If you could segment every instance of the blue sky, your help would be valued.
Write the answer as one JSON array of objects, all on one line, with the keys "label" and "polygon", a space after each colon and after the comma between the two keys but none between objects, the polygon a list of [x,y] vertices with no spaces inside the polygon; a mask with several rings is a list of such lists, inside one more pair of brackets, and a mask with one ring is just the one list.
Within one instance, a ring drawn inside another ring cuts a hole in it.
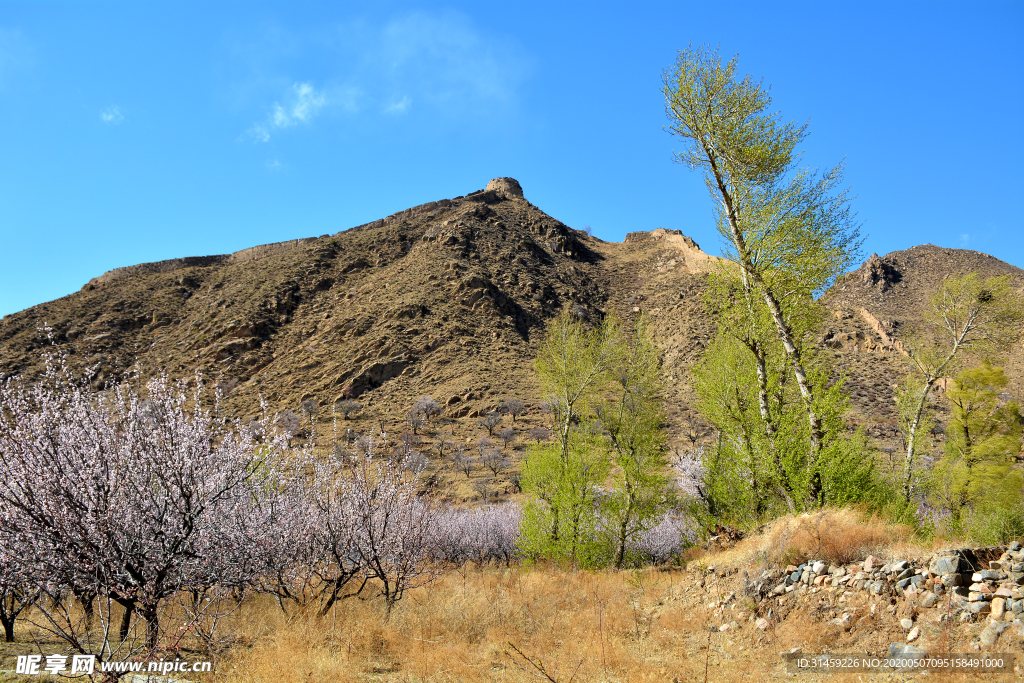
[{"label": "blue sky", "polygon": [[618,3],[208,3],[0,2],[0,316],[76,291],[90,278],[114,267],[183,256],[224,253],[262,243],[335,232],[419,203],[469,193],[498,175],[518,178],[531,202],[574,227],[592,226],[595,235],[616,242],[632,229],[679,228],[714,254],[719,250],[710,201],[699,175],[672,161],[672,151],[683,145],[666,133],[660,74],[689,42],[718,44],[727,56],[738,52],[741,70],[765,80],[783,117],[811,123],[803,160],[810,166],[830,166],[844,159],[869,255],[925,243],[977,249],[1024,268],[1022,200],[1024,145],[1024,2],[845,3],[723,2]]}]

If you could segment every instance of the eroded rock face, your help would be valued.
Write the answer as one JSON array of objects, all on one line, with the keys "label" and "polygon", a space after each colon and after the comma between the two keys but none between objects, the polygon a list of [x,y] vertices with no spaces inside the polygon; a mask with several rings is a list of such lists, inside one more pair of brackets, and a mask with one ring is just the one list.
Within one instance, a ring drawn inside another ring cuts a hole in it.
[{"label": "eroded rock face", "polygon": [[895,267],[881,258],[876,254],[872,254],[870,258],[860,267],[861,279],[861,283],[866,286],[877,286],[883,293],[891,289],[892,285],[900,281],[901,277],[899,272]]},{"label": "eroded rock face", "polygon": [[524,198],[523,190],[517,179],[506,177],[492,179],[486,186],[485,191],[493,191],[497,194],[505,197],[509,199],[516,198]]}]

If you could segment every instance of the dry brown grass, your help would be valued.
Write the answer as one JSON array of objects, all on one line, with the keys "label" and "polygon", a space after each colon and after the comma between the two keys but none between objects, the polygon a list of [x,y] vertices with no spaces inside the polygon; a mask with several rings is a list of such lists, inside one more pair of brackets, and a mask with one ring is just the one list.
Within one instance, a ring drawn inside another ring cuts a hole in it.
[{"label": "dry brown grass", "polygon": [[[806,652],[884,652],[890,643],[905,638],[898,621],[905,613],[862,594],[842,604],[837,593],[803,602],[792,595],[764,606],[762,617],[772,605],[771,627],[764,632],[751,623],[758,605],[742,594],[744,572],[755,573],[761,566],[815,557],[838,564],[861,560],[867,555],[914,557],[929,551],[914,544],[910,530],[849,510],[828,510],[816,514],[783,518],[728,552],[696,558],[685,568],[590,572],[566,571],[550,566],[476,569],[446,575],[432,584],[409,593],[386,622],[380,602],[345,601],[323,619],[305,613],[287,618],[273,602],[259,597],[244,605],[232,627],[240,636],[216,667],[217,673],[208,680],[226,683],[292,681],[474,682],[479,681],[521,682],[543,680],[541,668],[555,681],[705,681],[742,681],[771,681],[787,679],[779,654],[799,645]],[[850,611],[860,623],[851,633],[827,626],[828,620]],[[971,633],[958,626],[948,647],[966,649]],[[738,632],[710,632],[710,628],[735,621],[741,626]],[[927,614],[926,638],[935,639],[934,613]],[[737,597],[727,606],[715,604],[734,591]],[[719,569],[712,574],[705,570],[712,563]]]},{"label": "dry brown grass", "polygon": [[[863,594],[839,604],[839,594],[806,600],[793,595],[772,603],[771,628],[762,632],[751,622],[756,604],[741,595],[742,570],[707,573],[696,564],[688,570],[625,572],[567,572],[548,567],[472,570],[463,575],[453,573],[406,596],[386,622],[379,602],[347,601],[323,619],[307,614],[286,618],[270,600],[256,599],[245,605],[235,626],[240,638],[203,682],[234,683],[366,681],[437,683],[491,681],[517,683],[542,680],[586,682],[703,681],[728,683],[790,680],[779,655],[796,646],[807,652],[885,652],[890,643],[906,638],[898,620],[910,612]],[[978,626],[955,625],[947,635],[946,651],[965,651]],[[934,648],[942,628],[935,620],[938,610],[921,615],[924,647]],[[858,625],[851,633],[827,625],[828,620],[844,612],[851,612]],[[739,631],[711,632],[709,627],[737,621]],[[734,590],[738,597],[727,606],[715,604]],[[890,680],[865,675],[863,680]],[[541,666],[551,679],[539,676]]]},{"label": "dry brown grass", "polygon": [[769,566],[782,566],[799,563],[811,559],[818,559],[836,565],[858,562],[872,554],[881,557],[898,554],[909,558],[923,553],[924,549],[914,543],[911,527],[891,523],[849,508],[822,510],[814,513],[784,516],[772,522],[761,534],[742,541],[733,549],[717,558],[717,562],[733,562],[756,563]]},{"label": "dry brown grass", "polygon": [[[636,572],[574,572],[548,568],[484,569],[446,575],[433,584],[408,594],[386,622],[380,603],[349,600],[322,619],[306,614],[288,618],[269,600],[257,599],[245,605],[238,619],[239,641],[215,667],[218,672],[211,681],[266,683],[273,681],[535,681],[541,666],[555,681],[701,681],[708,653],[708,626],[739,618],[746,628],[739,634],[713,634],[710,656],[711,680],[768,680],[751,647],[758,634],[739,612],[712,615],[703,607],[708,595],[696,592],[695,572],[652,570]],[[730,673],[726,677],[721,667],[728,661]]]},{"label": "dry brown grass", "polygon": [[[214,674],[189,678],[204,683],[340,682],[433,683],[492,681],[514,683],[537,682],[540,666],[558,683],[602,681],[705,681],[727,683],[789,680],[779,654],[797,646],[808,652],[885,652],[891,642],[905,642],[899,619],[912,614],[910,606],[860,593],[848,600],[831,591],[804,597],[793,594],[759,605],[763,617],[771,607],[770,628],[760,631],[751,620],[759,606],[743,594],[744,573],[754,579],[763,564],[798,559],[802,553],[835,562],[865,555],[914,557],[929,550],[914,546],[908,530],[848,511],[828,511],[816,515],[785,518],[729,551],[694,559],[687,568],[656,568],[639,571],[568,572],[551,566],[501,568],[487,567],[449,573],[430,585],[409,592],[386,621],[381,601],[346,600],[321,619],[310,612],[287,615],[268,597],[251,598],[223,624],[223,633],[233,636],[214,662]],[[916,617],[923,630],[919,643],[930,651],[965,652],[982,625],[945,624],[936,620],[943,610],[925,610]],[[851,613],[856,627],[849,633],[828,623],[842,613]],[[737,621],[739,631],[710,632],[710,627]],[[717,604],[732,593],[736,596],[728,605]],[[889,680],[865,675],[862,680]]]}]

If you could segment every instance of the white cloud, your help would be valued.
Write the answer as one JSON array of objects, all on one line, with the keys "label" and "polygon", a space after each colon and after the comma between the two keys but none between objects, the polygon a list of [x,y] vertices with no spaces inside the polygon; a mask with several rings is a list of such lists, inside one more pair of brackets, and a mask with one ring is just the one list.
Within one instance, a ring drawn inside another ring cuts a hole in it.
[{"label": "white cloud", "polygon": [[102,111],[100,115],[101,120],[106,124],[115,125],[122,123],[124,119],[123,115],[120,111],[118,106],[111,106]]},{"label": "white cloud", "polygon": [[[516,43],[474,23],[467,15],[454,11],[432,12],[415,11],[396,14],[380,22],[356,20],[303,33],[292,33],[279,25],[233,41],[235,62],[247,75],[227,88],[241,102],[261,97],[263,111],[243,136],[256,142],[266,142],[286,130],[328,115],[367,116],[386,115],[428,117],[451,122],[481,121],[515,115],[521,85],[533,68],[534,60]],[[308,73],[319,73],[316,85],[288,73],[304,62],[310,64]]]},{"label": "white cloud", "polygon": [[970,239],[970,234],[961,234],[960,237],[960,241],[961,245],[965,247],[969,245]]},{"label": "white cloud", "polygon": [[[392,86],[449,113],[462,109],[476,109],[506,104],[515,97],[519,84],[526,75],[529,60],[514,46],[497,37],[482,34],[465,15],[453,12],[435,13],[413,12],[385,24],[366,50],[368,71]],[[354,37],[343,33],[343,39],[350,40]]]},{"label": "white cloud", "polygon": [[291,88],[285,99],[284,104],[275,101],[267,118],[264,122],[254,124],[249,131],[250,136],[257,142],[269,142],[272,132],[276,129],[286,129],[301,123],[307,123],[327,105],[328,100],[323,92],[318,92],[310,83],[295,83]]},{"label": "white cloud", "polygon": [[288,166],[277,159],[268,159],[266,163],[266,168],[271,171],[275,172],[283,170]]},{"label": "white cloud", "polygon": [[411,99],[406,95],[399,101],[394,101],[384,106],[382,110],[384,114],[403,114],[407,112],[411,103]]}]

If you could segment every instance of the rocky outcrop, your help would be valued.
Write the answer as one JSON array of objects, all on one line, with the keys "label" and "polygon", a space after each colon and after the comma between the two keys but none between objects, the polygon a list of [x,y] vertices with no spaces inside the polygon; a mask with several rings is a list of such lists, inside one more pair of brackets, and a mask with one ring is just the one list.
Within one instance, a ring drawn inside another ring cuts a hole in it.
[{"label": "rocky outcrop", "polygon": [[858,313],[861,317],[882,340],[882,351],[896,351],[902,354],[907,355],[905,347],[902,341],[894,339],[891,334],[894,330],[894,324],[889,321],[880,321],[865,308],[860,306]]},{"label": "rocky outcrop", "polygon": [[679,230],[670,230],[660,227],[652,231],[631,232],[627,234],[624,240],[625,243],[636,243],[650,241],[660,242],[679,251],[685,264],[687,270],[692,273],[707,272],[719,264],[727,260],[706,254],[693,239],[685,235]]},{"label": "rocky outcrop", "polygon": [[356,398],[367,391],[380,387],[386,382],[402,374],[411,362],[405,353],[393,358],[374,362],[366,366],[356,373],[354,377],[345,384],[339,399],[347,399]]},{"label": "rocky outcrop", "polygon": [[858,272],[861,286],[876,287],[883,293],[889,291],[893,285],[901,280],[901,273],[891,264],[874,253],[861,267]]}]

